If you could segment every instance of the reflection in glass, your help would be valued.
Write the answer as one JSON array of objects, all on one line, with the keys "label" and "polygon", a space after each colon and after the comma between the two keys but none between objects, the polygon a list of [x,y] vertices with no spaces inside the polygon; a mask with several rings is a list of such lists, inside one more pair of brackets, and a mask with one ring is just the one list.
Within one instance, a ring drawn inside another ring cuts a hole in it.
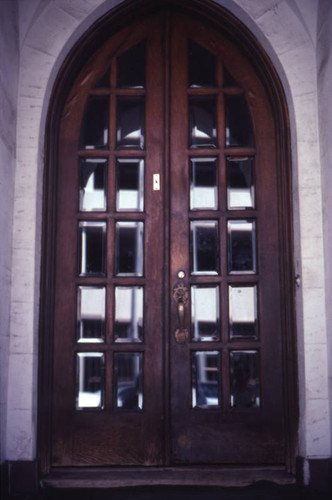
[{"label": "reflection in glass", "polygon": [[226,146],[253,146],[254,144],[252,125],[251,119],[247,103],[244,95],[225,95],[226,126]]},{"label": "reflection in glass", "polygon": [[80,286],[78,287],[77,302],[77,334],[78,342],[103,342],[105,335],[105,306],[106,292],[104,287]]},{"label": "reflection in glass", "polygon": [[102,158],[86,159],[80,158],[80,211],[106,211],[106,180],[107,160]]},{"label": "reflection in glass", "polygon": [[192,404],[193,408],[211,408],[220,406],[220,353],[217,351],[194,351],[192,354]]},{"label": "reflection in glass", "polygon": [[97,89],[105,88],[109,88],[110,71],[109,68],[95,86],[94,88]]},{"label": "reflection in glass", "polygon": [[218,340],[220,336],[220,317],[219,313],[220,309],[219,302],[219,286],[191,286],[191,304],[192,326],[192,339],[195,341],[209,341]]},{"label": "reflection in glass", "polygon": [[216,158],[192,158],[190,161],[191,166],[190,173],[190,210],[207,209],[217,210],[218,206],[217,170]]},{"label": "reflection in glass", "polygon": [[195,43],[190,40],[189,43],[189,87],[212,87],[216,85],[215,79],[216,59],[214,55],[207,50],[201,46]]},{"label": "reflection in glass", "polygon": [[216,101],[215,97],[189,97],[189,146],[195,148],[213,148],[217,146],[216,117]]},{"label": "reflection in glass", "polygon": [[258,339],[257,311],[257,289],[256,284],[252,286],[229,286],[229,330],[231,339]]},{"label": "reflection in glass", "polygon": [[77,353],[76,386],[76,409],[88,409],[93,408],[102,409],[104,405],[103,397],[104,391],[104,353]]},{"label": "reflection in glass", "polygon": [[116,275],[139,276],[143,276],[143,241],[144,223],[133,221],[131,222],[116,222]]},{"label": "reflection in glass", "polygon": [[135,410],[143,410],[143,353],[114,353],[114,370],[115,392],[115,407],[120,409]]},{"label": "reflection in glass", "polygon": [[144,88],[145,84],[145,42],[140,42],[140,43],[131,48],[119,56],[117,62],[117,84],[118,88]]},{"label": "reflection in glass", "polygon": [[260,392],[259,369],[259,355],[258,351],[250,350],[246,351],[231,351],[230,356],[231,393],[231,406],[235,408],[252,408],[260,406]]},{"label": "reflection in glass", "polygon": [[237,209],[254,208],[254,190],[253,167],[253,158],[234,158],[228,157],[226,161],[227,165],[227,191],[228,209]]},{"label": "reflection in glass", "polygon": [[108,145],[108,133],[109,111],[109,100],[107,96],[89,96],[82,125],[80,143],[80,147],[84,149],[105,149]]},{"label": "reflection in glass", "polygon": [[115,288],[115,313],[114,336],[116,342],[141,342],[143,337],[143,287],[133,286],[121,287],[119,286]]},{"label": "reflection in glass", "polygon": [[117,211],[143,211],[144,195],[144,159],[134,159],[126,158],[126,159],[117,159]]},{"label": "reflection in glass", "polygon": [[136,98],[119,98],[117,102],[117,148],[129,148],[144,149],[144,99],[140,97]]},{"label": "reflection in glass", "polygon": [[81,276],[92,275],[105,275],[105,269],[106,222],[95,222],[81,221],[79,224],[79,273]]},{"label": "reflection in glass", "polygon": [[238,83],[235,80],[232,76],[225,67],[224,69],[224,87],[239,87]]},{"label": "reflection in glass", "polygon": [[214,275],[219,273],[219,253],[218,230],[218,221],[210,220],[196,220],[191,222],[191,239],[190,243],[191,265],[191,274],[207,274]]},{"label": "reflection in glass", "polygon": [[230,273],[252,273],[256,272],[256,246],[255,242],[256,238],[255,233],[255,222],[248,220],[230,220],[228,223],[228,267]]}]

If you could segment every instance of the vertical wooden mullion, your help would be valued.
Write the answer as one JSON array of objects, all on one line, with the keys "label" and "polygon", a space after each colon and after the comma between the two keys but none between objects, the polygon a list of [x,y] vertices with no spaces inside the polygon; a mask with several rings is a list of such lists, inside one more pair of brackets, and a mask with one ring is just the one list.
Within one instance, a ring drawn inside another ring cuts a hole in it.
[{"label": "vertical wooden mullion", "polygon": [[116,147],[116,125],[117,103],[117,96],[115,92],[116,91],[112,91],[110,95],[110,100],[109,104],[110,108],[109,119],[109,145],[110,151],[115,151]]}]

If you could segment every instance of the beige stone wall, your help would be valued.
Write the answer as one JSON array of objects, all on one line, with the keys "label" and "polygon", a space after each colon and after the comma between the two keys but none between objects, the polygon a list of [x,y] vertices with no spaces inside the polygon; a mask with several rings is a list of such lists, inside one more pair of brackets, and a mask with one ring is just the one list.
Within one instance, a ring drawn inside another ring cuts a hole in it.
[{"label": "beige stone wall", "polygon": [[329,368],[329,377],[328,382],[329,390],[330,412],[330,421],[332,418],[332,146],[331,142],[332,134],[332,48],[332,4],[330,0],[322,0],[319,7],[318,16],[317,62],[318,102],[319,120],[320,150],[322,175],[323,217],[325,260],[326,309],[327,333],[327,349]]},{"label": "beige stone wall", "polygon": [[[331,455],[330,419],[327,348],[331,338],[326,332],[332,316],[328,302],[331,292],[325,272],[331,273],[328,263],[330,245],[325,237],[325,262],[324,257],[324,231],[331,231],[323,212],[329,198],[329,160],[332,126],[331,119],[324,110],[324,101],[317,93],[317,62],[324,80],[318,82],[319,95],[326,99],[329,92],[324,60],[331,55],[324,44],[331,41],[323,10],[331,2],[324,0],[214,0],[235,14],[252,31],[273,62],[284,87],[290,113],[293,169],[294,241],[294,261],[302,282],[296,296],[300,402],[300,428],[299,432],[300,454],[306,457],[326,457]],[[67,53],[83,32],[97,19],[120,1],[106,0],[18,0],[19,13],[20,73],[18,100],[15,194],[13,233],[13,247],[10,336],[11,340],[11,352],[9,363],[6,458],[10,460],[29,460],[35,457],[36,433],[38,309],[39,299],[42,182],[44,135],[47,111],[52,88],[58,71]],[[24,362],[25,377],[19,376]],[[322,200],[322,180],[324,187]]]},{"label": "beige stone wall", "polygon": [[15,2],[0,2],[0,58],[1,62],[0,83],[0,220],[0,353],[0,436],[1,449],[0,453],[1,461],[5,459],[6,437],[7,401],[8,373],[8,363],[10,348],[10,339],[9,335],[10,325],[10,297],[11,275],[12,241],[12,229],[14,197],[15,160],[16,152],[15,148],[16,138],[16,113],[18,82],[19,49],[17,7]]}]

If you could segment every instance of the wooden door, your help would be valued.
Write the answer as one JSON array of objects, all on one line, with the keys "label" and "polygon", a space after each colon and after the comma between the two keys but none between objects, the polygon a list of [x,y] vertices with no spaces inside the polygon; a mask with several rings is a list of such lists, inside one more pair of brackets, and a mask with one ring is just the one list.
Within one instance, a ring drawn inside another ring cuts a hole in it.
[{"label": "wooden door", "polygon": [[252,67],[223,36],[196,20],[165,11],[132,25],[113,36],[83,68],[66,101],[60,128],[57,197],[57,221],[54,332],[52,466],[121,465],[159,465],[193,463],[279,463],[284,461],[282,373],[278,239],[278,212],[275,133],[268,99]]},{"label": "wooden door", "polygon": [[188,295],[180,306],[184,309],[183,329],[188,331],[188,339],[179,344],[174,336],[179,320],[177,312],[181,299],[172,300],[172,322],[170,335],[171,363],[172,457],[175,463],[278,463],[284,460],[280,295],[280,274],[278,254],[278,208],[276,170],[276,148],[272,116],[264,90],[249,64],[223,36],[199,23],[179,16],[173,21],[172,37],[172,63],[170,143],[171,194],[170,271],[172,287],[185,287]]}]

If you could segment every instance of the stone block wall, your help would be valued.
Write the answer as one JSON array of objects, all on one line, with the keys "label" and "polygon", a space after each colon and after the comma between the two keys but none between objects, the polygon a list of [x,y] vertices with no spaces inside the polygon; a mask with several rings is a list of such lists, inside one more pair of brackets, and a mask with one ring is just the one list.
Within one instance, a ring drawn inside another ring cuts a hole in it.
[{"label": "stone block wall", "polygon": [[19,56],[18,19],[18,13],[16,1],[0,1],[0,61],[1,66],[0,77],[0,202],[0,240],[1,244],[0,259],[0,439],[1,447],[0,451],[1,461],[5,460],[7,399],[8,362],[10,347],[9,335],[10,325],[10,307],[12,244],[12,230],[14,199],[14,187],[16,156],[16,126]]}]

